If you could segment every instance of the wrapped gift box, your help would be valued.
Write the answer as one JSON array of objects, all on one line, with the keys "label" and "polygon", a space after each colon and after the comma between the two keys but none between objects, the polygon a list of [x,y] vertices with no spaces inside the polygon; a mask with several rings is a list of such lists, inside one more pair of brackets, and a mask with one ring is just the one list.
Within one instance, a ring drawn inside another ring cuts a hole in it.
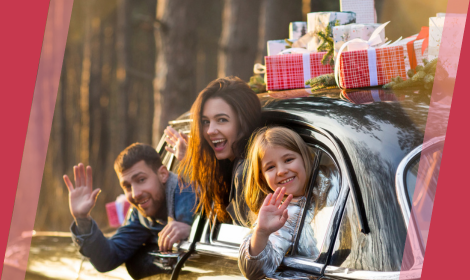
[{"label": "wrapped gift box", "polygon": [[[428,48],[425,49],[424,52],[422,51],[424,39],[419,39],[421,40],[415,40],[413,44],[414,49],[414,53],[415,57],[413,58],[409,57],[409,55],[408,56],[409,59],[413,59],[415,60],[417,65],[421,65],[424,66],[423,58],[424,59],[428,59]],[[410,46],[407,46],[407,49],[408,53],[410,53]],[[412,64],[409,66],[411,67],[414,65]]]},{"label": "wrapped gift box", "polygon": [[428,59],[431,60],[438,57],[439,53],[439,49],[441,42],[442,34],[444,26],[445,18],[444,14],[438,14],[438,16],[429,18],[429,44]]},{"label": "wrapped gift box", "polygon": [[[381,24],[372,23],[374,24],[352,24],[337,26],[333,27],[333,38],[334,42],[335,54],[337,54],[342,45],[346,42],[350,40],[358,38],[362,39],[366,41],[370,39],[371,36],[375,29],[379,27]],[[385,29],[379,33],[383,43],[385,40]]]},{"label": "wrapped gift box", "polygon": [[308,23],[299,21],[300,22],[291,22],[289,25],[289,39],[292,40],[297,40],[301,37],[305,35],[307,31],[307,24]]},{"label": "wrapped gift box", "polygon": [[356,13],[356,23],[376,23],[376,16],[375,5],[374,0],[340,0],[340,11],[351,11]]},{"label": "wrapped gift box", "polygon": [[422,51],[424,39],[417,39],[418,35],[413,35],[415,36],[408,37],[393,45],[396,46],[401,46],[404,51],[404,59],[406,72],[410,69],[414,69],[418,65],[424,66],[423,59],[428,59],[428,48],[426,48],[424,52]]},{"label": "wrapped gift box", "polygon": [[[446,70],[449,76],[450,77],[455,78],[459,61],[459,56],[461,48],[461,40],[462,40],[466,22],[466,14],[462,14],[448,13],[449,14],[438,13],[436,17],[429,18],[429,45],[428,60],[436,59],[439,55],[439,61]],[[445,24],[445,35],[447,39],[445,50],[440,53],[441,41],[444,28],[444,22]]]},{"label": "wrapped gift box", "polygon": [[285,50],[291,48],[289,44],[284,40],[271,40],[267,41],[267,56],[276,55]]},{"label": "wrapped gift box", "polygon": [[127,213],[130,207],[130,203],[127,200],[124,195],[120,195],[116,200],[117,201],[111,202],[106,204],[106,208],[109,224],[112,227],[117,228],[121,226],[125,220],[126,216]]},{"label": "wrapped gift box", "polygon": [[313,38],[309,42],[307,47],[309,51],[316,52],[321,42],[321,40],[317,35],[318,32],[325,30],[327,26],[331,26],[331,33],[328,35],[333,39],[333,27],[339,25],[343,25],[357,22],[356,21],[356,14],[353,12],[318,12],[314,13],[307,13],[307,32],[312,34]]},{"label": "wrapped gift box", "polygon": [[[456,77],[460,54],[461,52],[463,33],[465,29],[466,20],[467,14],[462,14],[448,13],[446,14],[437,14],[437,18],[430,18],[429,35],[429,49],[428,58],[431,60],[439,56],[439,62],[448,73],[449,77],[454,78]],[[446,45],[441,47],[443,35],[443,31]],[[445,23],[445,30],[444,27],[444,21]]]},{"label": "wrapped gift box", "polygon": [[343,52],[340,54],[339,59],[339,83],[342,88],[356,88],[383,85],[391,81],[392,78],[400,76],[405,80],[407,79],[404,58],[405,55],[403,46],[391,46],[393,47],[373,48],[366,50],[359,50]]},{"label": "wrapped gift box", "polygon": [[329,65],[323,65],[321,61],[325,53],[305,53],[303,54],[290,54],[269,56],[265,57],[266,63],[266,70],[267,90],[280,90],[289,89],[306,88],[305,82],[310,79],[325,74],[333,73],[333,68]]}]

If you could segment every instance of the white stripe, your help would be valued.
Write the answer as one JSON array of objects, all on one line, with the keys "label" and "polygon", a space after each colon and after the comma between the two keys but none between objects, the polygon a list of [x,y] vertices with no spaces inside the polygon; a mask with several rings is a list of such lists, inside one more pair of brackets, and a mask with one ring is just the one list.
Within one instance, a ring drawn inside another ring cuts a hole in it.
[{"label": "white stripe", "polygon": [[380,102],[381,100],[379,94],[379,90],[371,90],[371,94],[374,101],[376,102]]},{"label": "white stripe", "polygon": [[310,85],[305,85],[305,82],[311,78],[310,63],[310,53],[304,53],[302,54],[303,64],[304,82],[304,84],[306,88],[310,87]]},{"label": "white stripe", "polygon": [[370,48],[367,50],[368,56],[368,61],[370,80],[370,86],[376,86],[378,85],[377,68],[376,61],[377,63],[376,55],[376,51],[374,48]]}]

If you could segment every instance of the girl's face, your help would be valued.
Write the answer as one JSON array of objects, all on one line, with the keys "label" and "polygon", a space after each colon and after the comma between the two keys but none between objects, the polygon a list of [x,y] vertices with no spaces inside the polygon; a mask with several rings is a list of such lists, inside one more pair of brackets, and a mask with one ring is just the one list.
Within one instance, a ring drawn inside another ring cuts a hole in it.
[{"label": "girl's face", "polygon": [[202,119],[203,134],[204,138],[209,144],[214,151],[217,159],[221,160],[225,159],[234,160],[235,156],[231,145],[236,141],[239,125],[238,116],[228,103],[221,98],[216,97],[207,100],[203,106]]},{"label": "girl's face", "polygon": [[271,146],[266,149],[265,154],[261,161],[261,171],[269,187],[274,191],[280,187],[286,187],[286,195],[291,194],[295,197],[304,195],[304,189],[306,182],[306,172],[303,160],[300,154],[280,146]]}]

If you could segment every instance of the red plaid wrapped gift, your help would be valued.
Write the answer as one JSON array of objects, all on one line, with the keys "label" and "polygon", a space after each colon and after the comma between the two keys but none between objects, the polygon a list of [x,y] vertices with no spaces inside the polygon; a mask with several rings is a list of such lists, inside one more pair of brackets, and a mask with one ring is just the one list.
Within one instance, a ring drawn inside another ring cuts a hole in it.
[{"label": "red plaid wrapped gift", "polygon": [[292,54],[265,56],[266,66],[267,90],[278,90],[289,89],[306,88],[305,82],[310,79],[321,75],[333,73],[333,68],[329,65],[323,65],[321,61],[325,53],[304,53],[300,54]]},{"label": "red plaid wrapped gift", "polygon": [[122,194],[115,200],[117,201],[111,202],[106,204],[106,209],[108,217],[109,225],[112,227],[117,228],[121,226],[125,220],[126,216],[127,213],[130,207],[130,203],[127,200],[123,194]]},{"label": "red plaid wrapped gift", "polygon": [[401,46],[393,46],[395,47],[372,48],[365,50],[358,50],[343,52],[340,54],[339,69],[336,70],[339,72],[339,85],[343,88],[356,88],[383,85],[391,81],[392,78],[400,76],[406,81],[406,73],[404,57],[404,48]]}]

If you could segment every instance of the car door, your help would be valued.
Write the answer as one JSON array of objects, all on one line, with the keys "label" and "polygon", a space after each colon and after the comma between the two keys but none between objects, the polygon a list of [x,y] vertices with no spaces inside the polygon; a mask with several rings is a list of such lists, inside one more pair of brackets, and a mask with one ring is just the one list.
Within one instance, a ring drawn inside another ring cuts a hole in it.
[{"label": "car door", "polygon": [[[340,219],[349,192],[348,179],[344,180],[341,169],[334,151],[338,154],[338,147],[327,137],[323,134],[312,130],[298,129],[291,127],[299,132],[308,144],[315,159],[313,174],[309,186],[307,197],[314,205],[310,207],[304,206],[303,215],[295,236],[293,248],[285,257],[280,268],[273,279],[315,279],[320,278],[329,259]],[[246,228],[229,224],[222,224],[215,221],[214,217],[209,217],[209,220],[204,220],[199,241],[194,242],[194,251],[185,263],[180,273],[180,279],[218,279],[223,276],[233,279],[244,279],[238,268],[237,260],[239,247],[244,236],[250,231]],[[315,240],[319,254],[315,256],[306,256],[302,250],[302,240]],[[181,246],[186,252],[190,252],[190,242]],[[301,230],[305,227],[309,227],[309,230]],[[198,222],[200,227],[202,219]],[[347,167],[343,164],[343,169]]]},{"label": "car door", "polygon": [[[306,196],[308,202],[303,210],[302,218],[297,230],[292,251],[285,256],[276,279],[319,279],[323,276],[326,266],[331,258],[334,243],[345,204],[350,192],[350,182],[348,170],[340,148],[328,132],[317,129],[301,127],[290,123],[289,127],[297,131],[307,143],[314,154],[314,168]],[[318,253],[311,255],[305,253],[310,251],[305,250],[306,243],[309,246],[315,245]]]}]

